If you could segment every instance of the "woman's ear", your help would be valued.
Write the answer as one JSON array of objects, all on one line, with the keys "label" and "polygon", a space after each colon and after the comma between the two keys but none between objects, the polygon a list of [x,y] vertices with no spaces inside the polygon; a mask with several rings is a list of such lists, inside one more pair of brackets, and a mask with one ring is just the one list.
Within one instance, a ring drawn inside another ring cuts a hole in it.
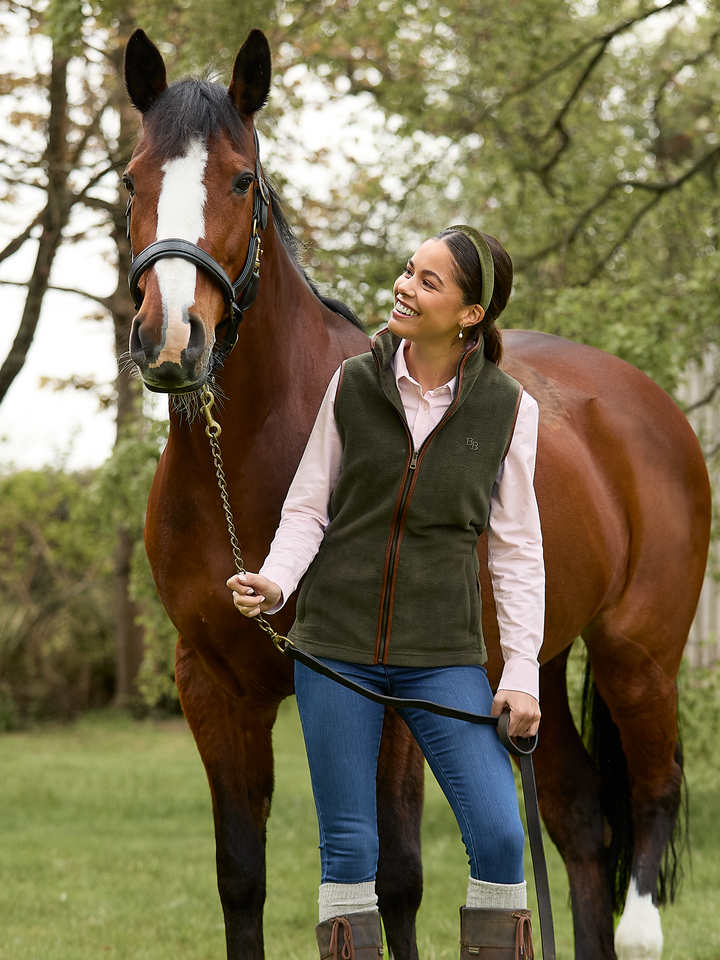
[{"label": "woman's ear", "polygon": [[463,325],[473,326],[481,322],[485,315],[485,310],[478,304],[474,304],[468,311],[462,321]]}]

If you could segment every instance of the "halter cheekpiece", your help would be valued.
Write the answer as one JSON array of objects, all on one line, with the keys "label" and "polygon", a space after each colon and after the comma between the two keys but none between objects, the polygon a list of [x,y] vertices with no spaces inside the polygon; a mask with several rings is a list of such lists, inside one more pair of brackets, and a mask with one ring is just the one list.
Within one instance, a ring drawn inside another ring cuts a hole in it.
[{"label": "halter cheekpiece", "polygon": [[[131,252],[131,265],[128,275],[129,288],[136,308],[140,308],[143,298],[138,286],[141,276],[161,258],[183,258],[210,275],[220,287],[226,302],[227,312],[222,322],[227,324],[223,341],[213,356],[213,370],[219,369],[237,342],[239,326],[243,319],[244,312],[252,306],[257,296],[262,248],[258,231],[266,229],[269,215],[270,195],[263,177],[260,164],[258,135],[253,130],[256,158],[253,197],[252,227],[247,256],[239,278],[233,283],[224,268],[209,254],[194,243],[177,237],[153,242],[135,257]],[[132,196],[130,196],[126,207],[127,235],[130,240]]]}]

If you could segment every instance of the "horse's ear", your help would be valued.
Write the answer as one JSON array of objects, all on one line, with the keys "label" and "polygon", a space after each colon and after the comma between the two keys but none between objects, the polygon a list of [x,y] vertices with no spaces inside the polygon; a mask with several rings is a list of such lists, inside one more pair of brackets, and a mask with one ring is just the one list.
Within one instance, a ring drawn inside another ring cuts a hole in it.
[{"label": "horse's ear", "polygon": [[234,65],[232,80],[228,90],[229,94],[242,117],[249,119],[266,104],[269,95],[271,78],[271,56],[268,42],[261,30],[253,29],[239,51]]},{"label": "horse's ear", "polygon": [[136,29],[129,38],[125,52],[124,69],[126,86],[130,100],[141,113],[145,114],[167,86],[165,65],[162,56],[157,48],[141,29]]}]

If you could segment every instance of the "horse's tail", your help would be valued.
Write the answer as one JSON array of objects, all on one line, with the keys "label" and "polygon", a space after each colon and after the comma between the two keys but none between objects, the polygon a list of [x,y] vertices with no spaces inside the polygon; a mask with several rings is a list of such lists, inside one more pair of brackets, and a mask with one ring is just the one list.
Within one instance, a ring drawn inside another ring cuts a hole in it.
[{"label": "horse's tail", "polygon": [[[618,728],[613,721],[608,708],[597,689],[588,657],[586,665],[582,699],[582,738],[586,749],[601,779],[601,802],[611,833],[608,850],[609,874],[612,884],[612,906],[615,913],[622,912],[631,875],[634,840],[630,787],[626,761]],[[681,806],[670,839],[666,847],[658,878],[658,904],[673,901],[682,878],[682,857],[687,847],[688,829],[688,810],[686,780],[683,772]],[[674,757],[682,769],[682,751],[679,734]]]}]

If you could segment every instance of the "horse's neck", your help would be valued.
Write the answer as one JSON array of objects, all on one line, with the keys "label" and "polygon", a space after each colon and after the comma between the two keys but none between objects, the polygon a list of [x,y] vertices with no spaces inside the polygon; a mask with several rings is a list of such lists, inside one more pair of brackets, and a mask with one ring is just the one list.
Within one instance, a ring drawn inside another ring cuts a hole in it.
[{"label": "horse's neck", "polygon": [[257,300],[243,322],[238,343],[227,369],[226,392],[242,402],[252,402],[255,406],[276,408],[284,402],[295,386],[301,384],[304,393],[312,393],[312,388],[325,377],[324,362],[329,346],[324,320],[325,309],[314,294],[274,231],[267,239],[262,260]]},{"label": "horse's neck", "polygon": [[[238,341],[217,379],[221,403],[217,418],[222,424],[224,443],[246,446],[248,441],[261,435],[268,444],[281,436],[294,447],[305,442],[327,383],[343,356],[362,349],[362,345],[346,348],[342,340],[360,333],[344,320],[332,333],[324,321],[327,311],[315,295],[274,231],[270,231],[264,245],[257,299],[246,315],[239,329]],[[181,429],[186,443],[205,443],[204,431]]]}]

